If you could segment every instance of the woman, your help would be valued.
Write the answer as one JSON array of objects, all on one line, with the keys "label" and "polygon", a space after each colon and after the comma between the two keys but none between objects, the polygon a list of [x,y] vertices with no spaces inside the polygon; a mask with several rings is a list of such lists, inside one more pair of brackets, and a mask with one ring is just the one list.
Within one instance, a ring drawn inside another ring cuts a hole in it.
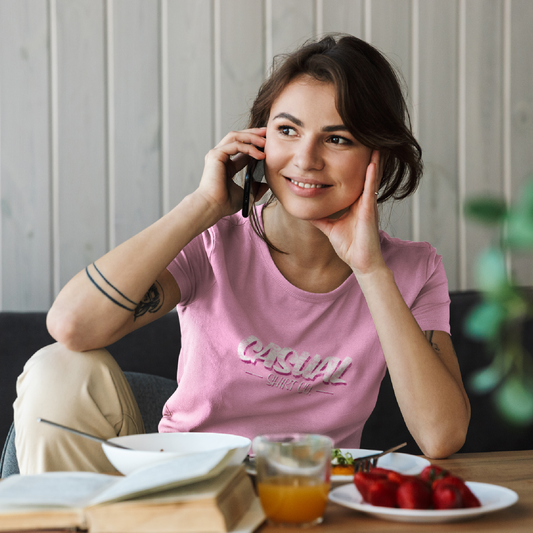
[{"label": "woman", "polygon": [[[471,413],[449,334],[448,288],[440,257],[428,243],[410,243],[391,238],[378,228],[378,201],[405,197],[416,189],[421,173],[421,150],[409,130],[406,106],[394,71],[380,53],[359,39],[347,36],[340,38],[327,37],[284,58],[260,90],[251,111],[250,129],[230,133],[207,154],[200,186],[167,215],[75,276],[61,291],[48,315],[48,330],[59,343],[34,355],[19,379],[15,418],[19,463],[23,472],[62,468],[105,470],[109,468],[97,447],[80,452],[65,435],[60,445],[28,423],[43,395],[38,386],[54,387],[66,365],[74,378],[74,406],[40,407],[41,416],[65,422],[78,418],[104,438],[143,431],[137,407],[121,373],[104,347],[178,306],[182,336],[177,389],[164,408],[160,431],[209,431],[241,434],[251,438],[260,433],[283,431],[315,432],[330,435],[338,446],[358,448],[364,423],[372,411],[387,366],[405,422],[424,454],[434,458],[445,457],[462,447]],[[231,178],[253,160],[263,161],[266,181],[258,186],[257,198],[270,190],[273,198],[252,212],[250,220],[240,215],[244,192]]]}]

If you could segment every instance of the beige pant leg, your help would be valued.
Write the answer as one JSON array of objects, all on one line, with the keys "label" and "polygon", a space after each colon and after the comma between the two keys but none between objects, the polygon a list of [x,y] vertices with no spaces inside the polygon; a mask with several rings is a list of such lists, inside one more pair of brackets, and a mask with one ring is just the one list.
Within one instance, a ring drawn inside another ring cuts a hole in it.
[{"label": "beige pant leg", "polygon": [[27,363],[17,381],[17,398],[14,404],[15,442],[20,472],[25,475],[49,471],[92,471],[108,473],[116,472],[104,454],[100,443],[81,437],[43,423],[38,423],[36,418],[44,418],[105,439],[126,435],[144,433],[144,427],[139,409],[128,383],[119,366],[107,350],[103,349],[80,353],[71,351],[60,344],[53,344],[37,352]]}]

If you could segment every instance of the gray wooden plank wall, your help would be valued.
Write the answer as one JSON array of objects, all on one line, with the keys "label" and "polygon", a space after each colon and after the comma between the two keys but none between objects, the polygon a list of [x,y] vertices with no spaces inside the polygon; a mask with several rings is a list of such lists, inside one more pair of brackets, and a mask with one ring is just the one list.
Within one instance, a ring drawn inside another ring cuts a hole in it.
[{"label": "gray wooden plank wall", "polygon": [[[465,196],[497,192],[513,202],[525,178],[533,173],[533,0],[0,0],[0,310],[47,310],[59,289],[79,270],[162,215],[194,188],[201,175],[204,155],[228,130],[244,126],[249,105],[275,54],[292,49],[309,37],[331,31],[352,33],[378,46],[401,69],[407,85],[414,129],[423,148],[426,172],[421,188],[412,199],[383,209],[383,227],[397,237],[431,242],[443,256],[451,289],[475,288],[473,266],[478,253],[491,242],[492,233],[463,219],[460,209]],[[511,265],[522,283],[531,283],[531,257],[513,257]]]}]

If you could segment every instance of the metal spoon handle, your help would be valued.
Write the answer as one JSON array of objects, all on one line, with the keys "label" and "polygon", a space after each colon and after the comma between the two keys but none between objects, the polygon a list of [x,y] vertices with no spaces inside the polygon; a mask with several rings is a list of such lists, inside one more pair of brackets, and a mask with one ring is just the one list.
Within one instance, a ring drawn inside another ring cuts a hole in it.
[{"label": "metal spoon handle", "polygon": [[125,449],[131,449],[126,447],[98,437],[80,431],[45,419],[39,418],[36,421],[46,423],[55,427],[72,433],[80,436],[86,438],[118,448]]}]

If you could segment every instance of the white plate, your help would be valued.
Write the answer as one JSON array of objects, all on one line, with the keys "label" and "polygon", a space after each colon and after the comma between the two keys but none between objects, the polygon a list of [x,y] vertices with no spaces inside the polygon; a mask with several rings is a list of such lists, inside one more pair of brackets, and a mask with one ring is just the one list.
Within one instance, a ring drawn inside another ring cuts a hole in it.
[{"label": "white plate", "polygon": [[214,433],[189,432],[191,433],[155,433],[134,435],[112,438],[110,441],[132,449],[122,449],[113,447],[106,444],[101,444],[104,452],[109,460],[118,471],[126,475],[140,468],[153,464],[166,461],[181,456],[225,449],[234,451],[233,455],[230,460],[229,465],[238,465],[244,460],[251,446],[251,440],[242,436]]},{"label": "white plate", "polygon": [[384,519],[394,521],[427,523],[450,522],[472,519],[481,515],[503,509],[516,503],[518,499],[517,493],[504,487],[485,483],[467,482],[468,486],[480,501],[481,507],[475,508],[444,510],[416,510],[382,507],[374,506],[364,502],[355,485],[349,484],[340,486],[332,490],[329,495],[330,500],[340,505]]},{"label": "white plate", "polygon": [[[377,466],[399,472],[408,475],[415,475],[421,472],[424,467],[432,464],[428,460],[417,456],[408,454],[393,452],[378,459]],[[345,449],[341,448],[340,450],[344,456],[347,451],[355,458],[381,452],[378,450],[356,449]],[[335,475],[331,477],[332,482],[345,482],[352,479],[352,475]]]}]

